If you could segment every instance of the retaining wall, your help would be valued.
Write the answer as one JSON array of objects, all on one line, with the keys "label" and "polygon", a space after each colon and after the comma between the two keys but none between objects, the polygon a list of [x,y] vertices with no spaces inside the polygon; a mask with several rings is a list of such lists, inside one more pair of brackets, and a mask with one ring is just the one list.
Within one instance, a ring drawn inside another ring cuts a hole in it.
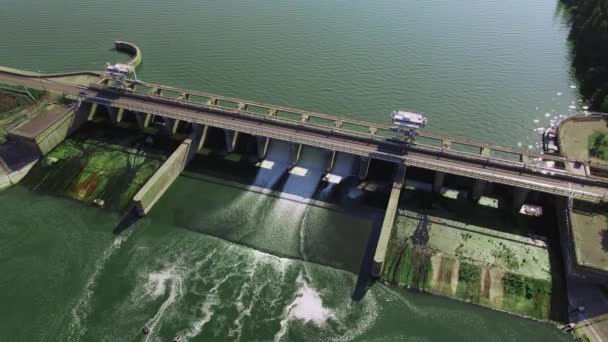
[{"label": "retaining wall", "polygon": [[173,153],[139,191],[133,198],[135,208],[139,216],[145,216],[178,176],[185,167],[188,161],[192,144],[192,139],[186,139]]},{"label": "retaining wall", "polygon": [[36,117],[31,121],[20,126],[10,131],[8,135],[10,139],[22,143],[29,145],[34,145],[40,152],[42,156],[46,154],[82,125],[86,120],[85,111],[81,108],[77,109],[71,108],[62,112],[56,113],[51,113],[47,116],[43,114]]}]

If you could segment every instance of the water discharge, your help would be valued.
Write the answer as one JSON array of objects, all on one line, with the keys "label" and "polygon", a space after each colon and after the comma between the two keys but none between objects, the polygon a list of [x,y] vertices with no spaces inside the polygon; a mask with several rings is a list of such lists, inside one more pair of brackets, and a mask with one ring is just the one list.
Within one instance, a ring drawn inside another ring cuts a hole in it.
[{"label": "water discharge", "polygon": [[[319,195],[321,200],[330,200],[334,194],[335,190],[342,181],[346,181],[350,177],[354,177],[358,169],[356,169],[359,158],[350,154],[340,153],[336,153],[333,167],[327,177],[328,181],[326,186],[321,191]],[[353,198],[356,196],[350,196]]]},{"label": "water discharge", "polygon": [[[356,187],[357,162],[338,154],[331,173],[341,178],[338,184],[321,181],[328,155],[304,148],[297,172],[288,173],[293,149],[288,143],[273,141],[257,172],[245,181],[234,176],[244,164],[234,163],[214,177],[190,170],[180,176],[147,217],[116,239],[109,239],[119,219],[112,213],[18,187],[0,194],[0,336],[4,339],[32,341],[77,340],[140,341],[143,325],[154,325],[149,340],[168,341],[178,334],[190,341],[240,340],[323,341],[441,341],[464,340],[511,341],[561,341],[569,338],[549,325],[438,297],[375,286],[359,301],[351,300],[367,239],[384,212],[360,205],[354,212],[328,204],[367,196]],[[143,80],[382,123],[388,123],[388,113],[396,109],[422,111],[429,117],[429,131],[479,139],[484,142],[534,147],[540,133],[531,131],[568,111],[577,95],[570,85],[567,25],[556,11],[556,1],[383,1],[353,3],[336,1],[188,1],[182,3],[107,0],[103,2],[68,0],[59,3],[26,0],[4,2],[0,16],[1,42],[0,58],[7,66],[46,72],[99,69],[107,61],[125,61],[124,56],[108,49],[115,38],[132,41],[143,47],[147,64],[138,74]],[[108,6],[137,16],[106,15]],[[73,182],[47,184],[65,193]],[[114,184],[126,189],[128,182]]]},{"label": "water discharge", "polygon": [[127,240],[131,233],[130,231],[124,234],[113,239],[113,240],[104,252],[101,257],[94,266],[93,271],[86,282],[82,293],[76,305],[71,311],[72,319],[70,326],[69,340],[79,340],[86,332],[86,326],[83,325],[83,321],[85,321],[90,311],[91,299],[94,294],[95,287],[101,271],[102,272],[108,261],[123,242]]}]

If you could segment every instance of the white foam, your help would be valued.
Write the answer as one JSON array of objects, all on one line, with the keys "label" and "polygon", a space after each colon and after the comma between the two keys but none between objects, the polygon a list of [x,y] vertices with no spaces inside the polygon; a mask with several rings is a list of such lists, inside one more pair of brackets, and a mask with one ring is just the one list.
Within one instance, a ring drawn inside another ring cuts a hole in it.
[{"label": "white foam", "polygon": [[545,117],[550,117],[551,115],[551,113],[545,113]]},{"label": "white foam", "polygon": [[276,342],[281,340],[287,331],[289,321],[294,320],[299,320],[305,323],[311,322],[318,326],[322,325],[330,318],[336,319],[333,311],[323,306],[323,302],[318,292],[307,284],[300,275],[296,281],[301,284],[299,289],[296,292],[294,300],[290,304],[285,307],[283,318],[280,323],[280,329],[275,335],[273,340]]},{"label": "white foam", "polygon": [[[149,274],[146,289],[150,295],[155,296],[164,295],[169,286],[169,295],[165,301],[161,305],[154,317],[146,324],[153,332],[163,316],[166,310],[176,301],[177,297],[182,295],[182,291],[181,284],[183,275],[178,274],[173,266],[168,269],[160,272]],[[152,335],[146,335],[145,341]]]},{"label": "white foam", "polygon": [[201,308],[202,318],[192,323],[190,330],[184,336],[186,339],[198,336],[202,331],[204,326],[210,321],[213,316],[214,312],[214,307],[220,303],[219,296],[215,293],[208,296],[203,304]]},{"label": "white foam", "polygon": [[[70,336],[69,340],[78,340],[83,336],[87,328],[82,326],[82,321],[85,320],[89,313],[90,300],[94,292],[94,286],[102,270],[109,259],[120,246],[130,235],[133,230],[131,229],[126,233],[115,238],[112,243],[103,253],[97,264],[96,263],[93,272],[90,276],[85,285],[84,290],[78,302],[71,312],[72,318],[72,322],[70,322]],[[74,336],[75,333],[78,336]]]},{"label": "white foam", "polygon": [[540,120],[536,119],[532,121],[535,123],[539,123]]},{"label": "white foam", "polygon": [[146,289],[147,293],[155,298],[165,294],[168,283],[173,280],[177,278],[177,274],[174,267],[169,267],[171,268],[158,272],[148,274],[148,282],[146,285]]},{"label": "white foam", "polygon": [[562,94],[562,92],[557,92],[556,94],[557,96],[561,96]]},{"label": "white foam", "polygon": [[[221,279],[215,283],[215,285],[209,290],[204,302],[201,307],[202,317],[191,324],[188,332],[183,335],[187,338],[191,338],[197,336],[202,332],[203,328],[212,318],[214,313],[214,309],[217,305],[221,303],[218,293],[218,289],[229,279],[237,275],[234,273],[229,273]],[[233,270],[238,270],[238,267],[234,267]]]},{"label": "white foam", "polygon": [[325,323],[330,318],[335,317],[331,310],[324,307],[322,300],[318,292],[314,289],[305,284],[297,292],[296,297],[292,303],[292,308],[290,314],[290,318],[301,320],[307,323],[312,321],[314,323],[318,325]]},{"label": "white foam", "polygon": [[572,89],[576,89],[578,87],[575,85],[570,85],[571,90]]}]

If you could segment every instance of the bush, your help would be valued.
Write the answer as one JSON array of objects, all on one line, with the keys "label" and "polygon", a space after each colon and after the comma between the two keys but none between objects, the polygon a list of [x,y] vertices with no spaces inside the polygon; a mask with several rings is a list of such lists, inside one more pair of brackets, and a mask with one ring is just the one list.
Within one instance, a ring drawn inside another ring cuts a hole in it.
[{"label": "bush", "polygon": [[608,160],[608,134],[601,132],[596,132],[589,136],[588,146],[589,150],[591,156],[604,160]]}]

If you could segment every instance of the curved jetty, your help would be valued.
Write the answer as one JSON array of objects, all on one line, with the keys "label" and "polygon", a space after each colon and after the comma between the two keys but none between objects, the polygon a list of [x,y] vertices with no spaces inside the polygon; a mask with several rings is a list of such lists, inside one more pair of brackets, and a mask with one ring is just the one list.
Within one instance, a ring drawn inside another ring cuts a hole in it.
[{"label": "curved jetty", "polygon": [[115,46],[118,51],[124,52],[130,55],[131,59],[126,63],[136,68],[141,64],[142,60],[142,54],[140,49],[134,44],[126,42],[120,41],[115,41]]}]

